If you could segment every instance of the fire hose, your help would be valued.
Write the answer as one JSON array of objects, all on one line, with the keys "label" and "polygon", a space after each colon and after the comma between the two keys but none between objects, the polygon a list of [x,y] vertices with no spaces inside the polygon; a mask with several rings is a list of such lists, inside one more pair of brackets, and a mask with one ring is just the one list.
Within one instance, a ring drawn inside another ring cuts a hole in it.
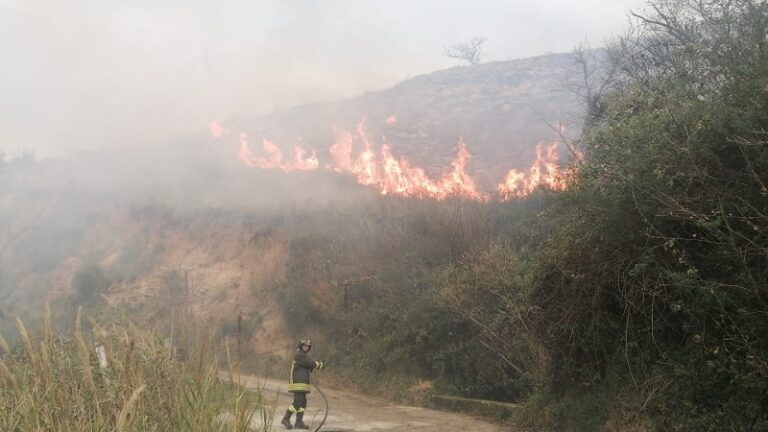
[{"label": "fire hose", "polygon": [[329,409],[328,401],[326,396],[317,384],[315,378],[312,382],[312,383],[314,387],[320,394],[323,399],[325,406],[325,412],[323,418],[318,426],[314,431],[315,432],[319,432],[320,430],[323,426],[327,418]]}]

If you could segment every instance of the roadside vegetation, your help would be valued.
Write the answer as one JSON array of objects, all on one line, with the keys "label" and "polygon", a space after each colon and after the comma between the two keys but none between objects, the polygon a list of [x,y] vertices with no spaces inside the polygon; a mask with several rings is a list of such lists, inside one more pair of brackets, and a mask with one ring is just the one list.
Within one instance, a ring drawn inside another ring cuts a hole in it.
[{"label": "roadside vegetation", "polygon": [[252,431],[251,421],[254,416],[271,417],[271,410],[260,405],[260,396],[223,383],[217,374],[217,352],[211,338],[190,333],[182,347],[172,347],[155,332],[127,323],[102,326],[90,319],[84,326],[82,314],[78,311],[73,331],[65,335],[55,333],[47,312],[40,336],[31,335],[22,321],[18,319],[18,343],[11,347],[5,339],[0,339],[0,430],[19,431],[213,431]]},{"label": "roadside vegetation", "polygon": [[[768,422],[768,166],[768,3],[747,0],[702,2],[679,0],[651,2],[648,15],[637,14],[634,29],[607,48],[606,84],[585,93],[588,112],[585,134],[578,145],[587,158],[575,168],[575,185],[563,193],[542,192],[522,202],[483,205],[462,202],[390,204],[373,212],[314,215],[292,230],[290,262],[282,299],[288,317],[297,328],[321,328],[337,349],[332,364],[364,389],[405,376],[434,380],[435,391],[524,403],[526,408],[518,420],[536,426],[592,431],[605,424],[616,430],[639,426],[659,430],[766,430]],[[313,286],[308,305],[298,303]]]}]

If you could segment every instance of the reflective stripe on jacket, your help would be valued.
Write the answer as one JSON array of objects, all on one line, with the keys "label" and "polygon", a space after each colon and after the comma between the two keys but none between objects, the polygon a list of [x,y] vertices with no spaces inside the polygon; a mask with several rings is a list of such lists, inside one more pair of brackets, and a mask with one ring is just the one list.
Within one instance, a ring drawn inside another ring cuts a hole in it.
[{"label": "reflective stripe on jacket", "polygon": [[288,390],[290,392],[310,393],[310,372],[321,367],[321,363],[313,360],[304,352],[300,349],[298,349],[295,354],[292,362],[290,375],[289,379]]}]

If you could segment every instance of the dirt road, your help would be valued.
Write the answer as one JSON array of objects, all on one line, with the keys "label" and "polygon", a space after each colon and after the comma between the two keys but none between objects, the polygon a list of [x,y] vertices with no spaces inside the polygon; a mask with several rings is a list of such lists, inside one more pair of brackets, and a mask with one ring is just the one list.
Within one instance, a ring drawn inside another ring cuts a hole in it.
[{"label": "dirt road", "polygon": [[[403,432],[408,431],[427,432],[460,431],[495,432],[510,430],[505,428],[464,414],[450,413],[425,408],[396,405],[380,399],[337,390],[323,389],[330,406],[328,417],[321,432],[347,432],[384,431]],[[249,388],[263,388],[265,396],[276,405],[272,431],[281,431],[285,429],[279,423],[285,410],[292,401],[292,395],[288,394],[285,382],[241,375],[241,384]],[[321,395],[314,391],[309,396],[309,406],[305,415],[305,421],[313,432],[323,417],[324,404]]]}]

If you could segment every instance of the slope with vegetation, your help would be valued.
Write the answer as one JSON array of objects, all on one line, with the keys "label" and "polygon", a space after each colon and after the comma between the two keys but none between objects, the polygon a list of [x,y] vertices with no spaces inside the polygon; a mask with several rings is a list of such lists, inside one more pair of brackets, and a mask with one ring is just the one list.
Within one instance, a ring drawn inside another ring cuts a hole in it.
[{"label": "slope with vegetation", "polygon": [[[751,0],[652,0],[649,14],[636,16],[635,28],[606,49],[606,82],[581,89],[588,109],[583,138],[577,143],[586,157],[574,169],[574,182],[567,192],[539,191],[522,201],[484,203],[453,199],[440,202],[379,196],[342,179],[317,172],[284,178],[272,173],[247,172],[205,155],[189,164],[199,170],[178,178],[195,180],[195,193],[178,194],[182,187],[163,176],[148,203],[141,194],[78,209],[91,222],[85,226],[63,217],[58,246],[37,259],[34,245],[43,232],[29,229],[7,209],[0,217],[14,224],[1,237],[18,248],[0,249],[6,260],[27,268],[5,268],[0,283],[41,287],[55,279],[69,286],[106,286],[103,298],[83,289],[84,302],[127,302],[135,313],[173,329],[170,300],[189,289],[187,270],[200,297],[184,313],[230,317],[229,334],[251,325],[255,352],[289,351],[292,338],[312,333],[338,380],[366,391],[385,390],[395,397],[424,400],[424,391],[521,403],[524,407],[512,420],[533,427],[558,430],[765,430],[768,426],[768,253],[768,4]],[[491,97],[458,79],[502,66],[496,64],[469,67],[413,80],[370,99],[385,98],[421,81],[456,79],[468,97]],[[316,106],[261,119],[263,135],[300,129]],[[32,220],[54,221],[33,193],[13,198],[36,210]],[[266,303],[281,317],[260,323],[255,309]],[[104,235],[112,227],[130,228],[124,237]],[[423,146],[435,141],[433,134],[425,132]],[[384,104],[379,116],[395,114]],[[21,291],[14,299],[33,300]],[[246,319],[235,323],[237,308]]]},{"label": "slope with vegetation", "polygon": [[[313,229],[293,240],[287,293],[332,282],[337,289],[324,297],[337,299],[331,313],[315,306],[305,318],[327,329],[338,350],[335,359],[352,377],[365,386],[403,376],[434,379],[439,390],[478,397],[530,401],[521,421],[570,429],[645,427],[662,430],[764,430],[768,425],[767,257],[768,237],[768,133],[768,4],[744,0],[723,2],[654,2],[649,16],[638,15],[635,31],[609,48],[609,80],[601,92],[591,93],[588,129],[582,142],[587,158],[577,170],[575,183],[567,193],[541,194],[518,204],[477,206],[459,202],[442,204],[421,214],[416,205],[378,219],[375,228],[344,223],[344,235],[323,236]],[[383,258],[375,269],[367,267],[377,259],[358,249],[362,243]],[[287,311],[298,310],[290,294],[286,294]]]}]

